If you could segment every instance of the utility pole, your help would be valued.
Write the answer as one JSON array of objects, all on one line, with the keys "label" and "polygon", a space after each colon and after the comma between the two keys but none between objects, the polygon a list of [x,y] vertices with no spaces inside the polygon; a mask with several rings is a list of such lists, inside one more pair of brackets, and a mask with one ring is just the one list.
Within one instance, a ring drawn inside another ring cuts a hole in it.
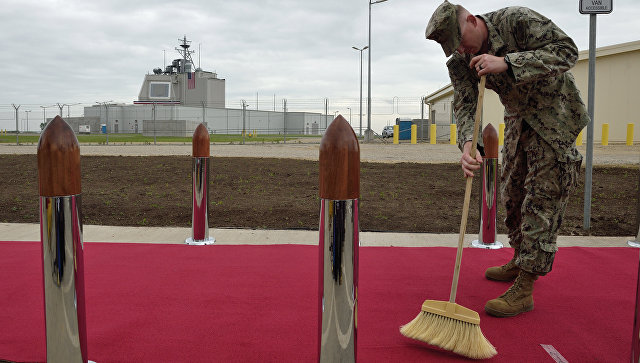
[{"label": "utility pole", "polygon": [[365,46],[361,49],[354,46],[352,48],[360,52],[360,117],[359,132],[359,136],[362,136],[362,63],[363,59],[362,56],[362,52],[367,49],[368,49],[368,46]]}]

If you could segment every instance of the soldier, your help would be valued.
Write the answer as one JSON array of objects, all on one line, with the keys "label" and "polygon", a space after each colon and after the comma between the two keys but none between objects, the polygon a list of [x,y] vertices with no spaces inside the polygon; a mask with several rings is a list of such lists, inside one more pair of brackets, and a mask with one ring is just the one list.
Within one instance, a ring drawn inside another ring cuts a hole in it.
[{"label": "soldier", "polygon": [[426,38],[437,41],[449,58],[447,65],[454,90],[454,111],[458,126],[458,145],[462,152],[461,164],[465,177],[472,177],[482,160],[479,152],[474,160],[470,155],[474,116],[477,101],[479,77],[486,74],[486,87],[495,91],[504,105],[505,139],[502,154],[501,196],[506,205],[506,220],[510,244],[514,249],[514,257],[504,265],[488,268],[485,273],[486,279],[515,282],[502,296],[487,302],[485,310],[488,314],[500,317],[514,316],[533,309],[533,285],[535,280],[551,271],[557,247],[556,238],[565,210],[569,194],[575,189],[582,157],[575,148],[575,139],[589,119],[572,74],[568,70],[576,63],[578,52],[575,43],[550,20],[530,9],[522,7],[509,7],[481,15],[474,16],[461,6],[446,1],[435,10],[426,29]]}]

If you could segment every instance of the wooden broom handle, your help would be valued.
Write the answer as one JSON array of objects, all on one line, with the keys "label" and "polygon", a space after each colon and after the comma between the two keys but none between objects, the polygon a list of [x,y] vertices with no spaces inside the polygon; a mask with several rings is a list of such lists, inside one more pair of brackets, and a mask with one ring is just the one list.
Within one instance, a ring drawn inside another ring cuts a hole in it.
[{"label": "wooden broom handle", "polygon": [[[454,304],[456,296],[460,270],[463,245],[464,238],[468,216],[473,177],[467,177],[461,223],[460,228],[458,246],[451,291],[449,302]],[[479,133],[485,85],[485,75],[481,76],[478,88],[478,93],[476,111],[474,121],[474,129],[472,137],[472,143],[470,152],[470,156],[475,160],[478,134]]]}]

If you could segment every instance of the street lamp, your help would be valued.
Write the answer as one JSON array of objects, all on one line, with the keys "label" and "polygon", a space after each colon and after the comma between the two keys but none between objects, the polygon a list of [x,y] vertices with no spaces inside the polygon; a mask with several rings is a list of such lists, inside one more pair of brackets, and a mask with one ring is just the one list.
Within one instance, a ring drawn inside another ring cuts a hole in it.
[{"label": "street lamp", "polygon": [[60,111],[59,113],[60,117],[64,117],[62,113],[63,113],[63,110],[64,106],[67,106],[67,110],[68,112],[67,117],[70,117],[70,110],[69,106],[79,105],[81,103],[67,104],[63,104],[57,103],[57,107],[58,106]]},{"label": "street lamp", "polygon": [[71,117],[70,116],[70,106],[80,105],[82,103],[76,103],[72,104],[66,104],[63,106],[67,106],[67,118]]},{"label": "street lamp", "polygon": [[349,107],[346,108],[349,110],[349,123],[351,126],[351,108]]},{"label": "street lamp", "polygon": [[360,121],[359,132],[359,136],[362,136],[362,52],[370,47],[366,46],[361,49],[354,46],[352,46],[352,48],[360,52]]},{"label": "street lamp", "polygon": [[367,129],[365,135],[365,141],[370,141],[372,129],[371,131],[371,49],[370,51],[371,44],[371,5],[375,4],[387,1],[388,0],[381,0],[373,1],[369,0],[369,38],[368,45],[369,49],[368,56],[368,101],[367,106],[368,110],[367,115]]},{"label": "street lamp", "polygon": [[39,106],[43,111],[43,123],[41,127],[41,128],[45,128],[43,127],[46,126],[46,108],[53,107],[56,105],[50,105],[48,106]]}]

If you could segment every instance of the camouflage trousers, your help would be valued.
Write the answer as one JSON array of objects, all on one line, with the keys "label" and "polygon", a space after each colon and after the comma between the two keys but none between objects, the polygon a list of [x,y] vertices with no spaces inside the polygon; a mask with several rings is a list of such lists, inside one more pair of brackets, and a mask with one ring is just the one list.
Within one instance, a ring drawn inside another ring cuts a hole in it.
[{"label": "camouflage trousers", "polygon": [[516,257],[515,264],[525,271],[539,275],[544,275],[551,271],[557,249],[556,242],[557,236],[565,211],[569,195],[576,187],[582,158],[575,148],[567,156],[560,155],[527,124],[516,120],[510,125],[507,119],[500,188],[502,199],[506,206],[506,216],[505,223],[508,229],[509,243],[515,250]]}]

